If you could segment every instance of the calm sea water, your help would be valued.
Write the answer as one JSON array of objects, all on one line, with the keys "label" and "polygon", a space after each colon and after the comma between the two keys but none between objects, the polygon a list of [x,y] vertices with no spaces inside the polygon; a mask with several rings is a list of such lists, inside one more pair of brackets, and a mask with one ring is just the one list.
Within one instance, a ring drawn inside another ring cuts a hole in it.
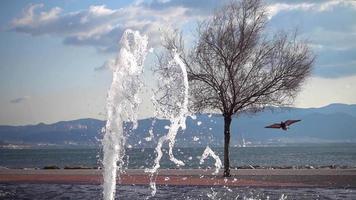
[{"label": "calm sea water", "polygon": [[[236,188],[189,186],[158,186],[156,196],[149,199],[157,200],[160,199],[164,200],[168,199],[185,200],[193,199],[196,200],[215,199],[216,200],[220,199],[253,200],[290,200],[320,200],[341,199],[352,200],[356,199],[356,190],[337,189],[303,188],[286,189],[248,188]],[[72,200],[102,199],[102,190],[101,186],[95,185],[77,185],[55,184],[0,184],[0,199],[15,200],[30,200],[34,199],[39,200],[65,200],[74,199]],[[151,191],[148,186],[119,186],[117,189],[116,199],[121,199],[140,200],[145,199],[150,196]]]},{"label": "calm sea water", "polygon": [[[335,165],[356,167],[356,144],[329,144],[327,145],[301,146],[279,147],[257,147],[231,148],[231,161],[232,167],[247,165],[274,166],[299,166],[310,165],[314,166]],[[259,199],[282,200],[291,199],[300,200],[319,199],[317,200],[336,199],[341,199],[352,200],[356,199],[356,189],[316,188],[259,188],[233,187],[229,188],[221,187],[183,186],[158,186],[156,196],[149,199],[228,199],[255,200]],[[80,166],[96,167],[100,166],[100,160],[101,154],[100,149],[86,148],[84,149],[18,149],[14,150],[4,149],[0,149],[0,166],[12,168],[27,168],[40,167],[51,165],[56,165],[60,167],[82,165]],[[61,200],[74,199],[78,200],[97,199],[102,199],[102,189],[100,185],[61,184],[6,184],[2,183],[0,186],[0,199],[13,200],[24,200],[33,199],[40,200],[50,199]],[[142,168],[151,167],[155,156],[154,149],[127,149],[126,163],[126,167],[131,168]],[[205,148],[175,148],[175,156],[183,160],[186,164],[185,168],[205,168],[209,166],[213,166],[213,160],[209,160],[203,165],[199,165],[199,159]],[[116,199],[145,199],[150,196],[151,191],[148,186],[129,186],[118,186]],[[162,159],[161,168],[176,168],[168,159],[167,154]],[[222,148],[211,148],[222,158]]]},{"label": "calm sea water", "polygon": [[[301,166],[308,165],[317,166],[336,165],[352,167],[356,167],[356,144],[322,144],[324,145],[302,146],[280,147],[248,147],[240,148],[232,147],[230,151],[231,161],[231,166],[234,167],[247,165],[272,166]],[[96,167],[100,166],[101,153],[100,149],[87,148],[83,149],[0,149],[0,166],[11,168],[40,168],[50,165],[56,165],[60,167],[71,166],[79,166]],[[152,166],[155,155],[154,149],[150,148],[144,149],[127,149],[127,155],[125,158],[125,167],[130,168],[144,168]],[[213,166],[214,161],[210,158],[202,165],[199,164],[199,159],[205,148],[176,148],[175,153],[176,157],[183,160],[186,164],[183,168],[205,168],[209,166]],[[167,154],[164,154],[161,163],[161,168],[177,168],[174,164],[169,161]],[[223,148],[212,148],[220,157],[223,161]]]}]

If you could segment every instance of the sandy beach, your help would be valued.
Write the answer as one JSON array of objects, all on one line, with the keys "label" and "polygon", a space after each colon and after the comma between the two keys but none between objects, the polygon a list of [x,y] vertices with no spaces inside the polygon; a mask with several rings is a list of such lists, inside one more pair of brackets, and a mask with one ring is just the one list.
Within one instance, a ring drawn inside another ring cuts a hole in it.
[{"label": "sandy beach", "polygon": [[[345,188],[356,188],[356,169],[265,169],[240,169],[231,171],[232,176],[228,178],[223,178],[220,174],[212,176],[213,170],[191,169],[186,169],[182,170],[176,169],[161,169],[156,177],[156,184],[161,185],[215,186],[225,185],[228,186],[253,187],[300,187]],[[0,183],[45,183],[49,184],[53,183],[60,184],[101,184],[102,181],[101,170],[88,169],[70,170],[36,170],[30,169],[26,170],[20,169],[0,169]],[[121,175],[120,184],[127,185],[148,185],[150,181],[149,175],[142,170],[130,169]]]}]

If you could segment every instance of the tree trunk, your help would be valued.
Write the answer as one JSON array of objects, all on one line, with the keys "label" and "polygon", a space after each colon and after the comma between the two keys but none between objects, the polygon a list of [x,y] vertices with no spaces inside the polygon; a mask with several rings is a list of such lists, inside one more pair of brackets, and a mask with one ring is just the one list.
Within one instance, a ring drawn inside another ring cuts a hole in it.
[{"label": "tree trunk", "polygon": [[225,115],[224,118],[224,172],[223,176],[226,177],[230,177],[230,168],[229,157],[229,153],[230,135],[230,130],[231,120],[231,115]]}]

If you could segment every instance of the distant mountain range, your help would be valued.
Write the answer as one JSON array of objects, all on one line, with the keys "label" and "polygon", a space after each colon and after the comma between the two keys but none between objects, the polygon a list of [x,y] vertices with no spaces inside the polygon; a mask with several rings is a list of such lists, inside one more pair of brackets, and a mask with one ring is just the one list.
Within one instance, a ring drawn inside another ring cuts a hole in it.
[{"label": "distant mountain range", "polygon": [[[252,115],[244,114],[234,118],[231,127],[232,132],[231,145],[280,145],[292,143],[313,143],[336,142],[356,142],[356,105],[336,104],[332,104],[327,106],[319,108],[284,108],[268,109],[262,112]],[[0,126],[0,146],[5,146],[8,144],[37,145],[98,145],[102,136],[101,130],[105,125],[105,121],[94,119],[78,119],[80,120],[63,121],[52,124],[43,124],[20,126]],[[214,146],[222,146],[223,142],[223,118],[218,114],[198,114],[195,118],[187,117],[187,129],[182,132],[181,130],[177,137],[176,146],[204,146],[208,144]],[[157,119],[153,128],[154,136],[153,140],[148,140],[149,133],[148,132],[152,125],[153,118],[139,120],[139,125],[137,129],[128,134],[127,144],[131,147],[151,147],[155,146],[159,137],[168,132],[169,120]],[[263,128],[267,125],[287,119],[301,119],[302,121],[292,125],[288,131]],[[125,127],[130,127],[131,123],[125,123]]]}]

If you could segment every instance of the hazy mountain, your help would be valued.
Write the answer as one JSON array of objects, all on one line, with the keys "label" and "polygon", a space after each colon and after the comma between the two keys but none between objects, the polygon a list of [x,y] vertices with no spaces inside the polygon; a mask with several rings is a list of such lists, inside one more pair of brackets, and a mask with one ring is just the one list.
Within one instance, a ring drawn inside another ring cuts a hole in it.
[{"label": "hazy mountain", "polygon": [[87,144],[91,145],[97,143],[96,137],[100,136],[101,127],[103,127],[105,123],[104,121],[93,119],[78,119],[80,120],[64,121],[59,122],[52,124],[48,124],[40,123],[36,125],[16,126],[0,126],[0,140],[6,143],[10,143],[41,144],[39,143],[48,144]]},{"label": "hazy mountain", "polygon": [[[231,145],[237,145],[242,144],[242,139],[255,145],[262,144],[308,143],[313,142],[356,142],[356,105],[336,104],[332,104],[327,106],[319,108],[280,108],[272,110],[268,110],[252,115],[245,114],[233,119]],[[102,137],[101,130],[105,123],[104,121],[93,119],[80,119],[71,121],[63,121],[52,124],[45,124],[41,123],[36,125],[18,126],[0,126],[0,143],[31,144],[90,145],[100,144],[98,140]],[[223,118],[217,114],[198,114],[195,118],[187,117],[187,128],[183,133],[181,130],[177,137],[177,146],[189,146],[222,145],[223,139]],[[156,119],[153,131],[155,137],[151,140],[147,139],[149,130],[152,126],[153,118],[139,120],[138,128],[129,134],[127,145],[135,147],[142,146],[151,147],[155,145],[159,137],[168,132],[169,120]],[[301,119],[302,121],[292,125],[288,131],[263,128],[267,125],[287,119]],[[124,127],[130,127],[131,123],[126,123]]]}]

